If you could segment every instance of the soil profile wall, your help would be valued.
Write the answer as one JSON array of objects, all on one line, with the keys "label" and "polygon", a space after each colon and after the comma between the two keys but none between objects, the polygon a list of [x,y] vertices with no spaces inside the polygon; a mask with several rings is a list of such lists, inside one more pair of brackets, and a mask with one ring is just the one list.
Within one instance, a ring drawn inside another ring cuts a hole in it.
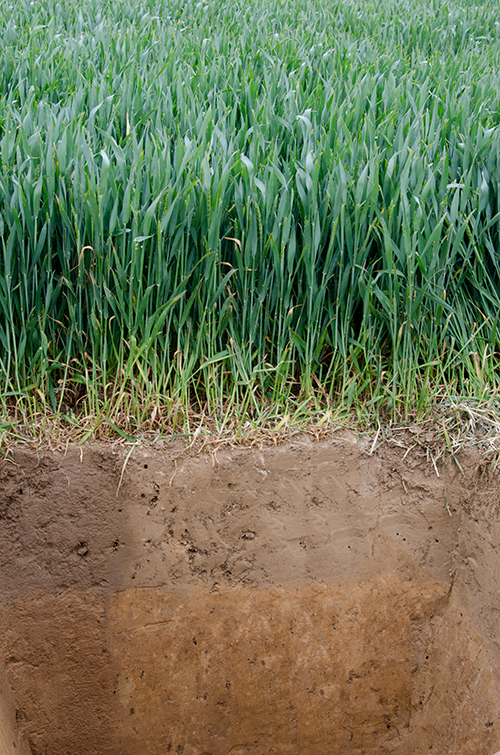
[{"label": "soil profile wall", "polygon": [[304,437],[292,445],[265,449],[232,449],[198,457],[171,450],[135,450],[121,477],[127,450],[94,447],[70,448],[66,454],[36,454],[20,450],[0,465],[0,655],[17,729],[35,755],[181,753],[185,755],[379,754],[490,755],[500,748],[500,652],[498,622],[500,499],[497,477],[473,455],[461,457],[464,478],[452,461],[439,475],[421,459],[386,445],[371,457],[361,452],[354,437],[316,445]]}]

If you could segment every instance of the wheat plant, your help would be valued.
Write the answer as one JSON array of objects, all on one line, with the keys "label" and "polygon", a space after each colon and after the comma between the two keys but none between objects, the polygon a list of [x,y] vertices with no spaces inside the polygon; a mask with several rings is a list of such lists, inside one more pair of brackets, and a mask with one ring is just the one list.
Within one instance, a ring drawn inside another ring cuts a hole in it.
[{"label": "wheat plant", "polygon": [[445,396],[486,400],[498,391],[500,291],[500,27],[496,2],[416,0],[277,0],[191,0],[181,3],[164,0],[0,0],[0,394],[7,425],[20,417],[60,416],[71,425],[87,417],[87,438],[103,426],[128,437],[144,429],[191,433],[193,417],[238,429],[249,423],[273,423],[277,417],[313,417],[343,410],[377,418],[401,419],[423,413]]}]

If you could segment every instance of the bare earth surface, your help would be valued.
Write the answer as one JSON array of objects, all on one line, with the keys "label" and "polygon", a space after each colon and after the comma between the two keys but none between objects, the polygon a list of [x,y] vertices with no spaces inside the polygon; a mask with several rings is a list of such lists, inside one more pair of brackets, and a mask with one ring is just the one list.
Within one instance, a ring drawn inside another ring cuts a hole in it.
[{"label": "bare earth surface", "polygon": [[170,446],[156,451],[135,449],[119,484],[127,450],[92,447],[70,448],[65,455],[16,450],[13,461],[0,461],[0,752],[52,755],[247,755],[373,755],[377,754],[490,755],[500,749],[500,492],[498,477],[474,454],[460,456],[464,477],[451,459],[438,478],[431,464],[386,444],[371,456],[362,453],[354,436],[317,445],[305,437],[291,445],[275,448],[221,450],[215,455],[186,455]]}]

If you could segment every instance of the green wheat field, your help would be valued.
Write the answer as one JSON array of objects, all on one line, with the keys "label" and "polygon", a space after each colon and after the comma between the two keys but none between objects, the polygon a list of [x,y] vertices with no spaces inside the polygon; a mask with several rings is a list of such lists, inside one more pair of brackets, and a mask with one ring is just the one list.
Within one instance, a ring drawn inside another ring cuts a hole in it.
[{"label": "green wheat field", "polygon": [[499,388],[500,298],[500,19],[497,2],[486,0],[232,0],[78,0],[0,0],[0,428],[11,431],[29,422],[39,427],[51,418],[92,438],[100,434],[187,433],[204,425],[237,433],[249,427],[281,426],[295,419],[322,423],[350,413],[361,421],[403,421],[424,415],[447,400],[494,401]]}]

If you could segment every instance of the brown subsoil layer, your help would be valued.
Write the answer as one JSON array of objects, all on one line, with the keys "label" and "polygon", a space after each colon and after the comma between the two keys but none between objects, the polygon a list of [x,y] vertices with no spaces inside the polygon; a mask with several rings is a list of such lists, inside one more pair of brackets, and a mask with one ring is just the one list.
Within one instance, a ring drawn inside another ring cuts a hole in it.
[{"label": "brown subsoil layer", "polygon": [[353,755],[387,753],[402,755],[490,755],[500,749],[500,492],[498,476],[472,452],[460,456],[463,475],[452,460],[438,472],[422,458],[386,444],[371,456],[360,451],[355,437],[316,444],[305,437],[291,445],[265,449],[227,449],[211,455],[191,455],[171,450],[135,450],[125,466],[127,448],[72,447],[64,454],[16,450],[12,459],[0,462],[0,752],[42,755],[247,755]]}]

